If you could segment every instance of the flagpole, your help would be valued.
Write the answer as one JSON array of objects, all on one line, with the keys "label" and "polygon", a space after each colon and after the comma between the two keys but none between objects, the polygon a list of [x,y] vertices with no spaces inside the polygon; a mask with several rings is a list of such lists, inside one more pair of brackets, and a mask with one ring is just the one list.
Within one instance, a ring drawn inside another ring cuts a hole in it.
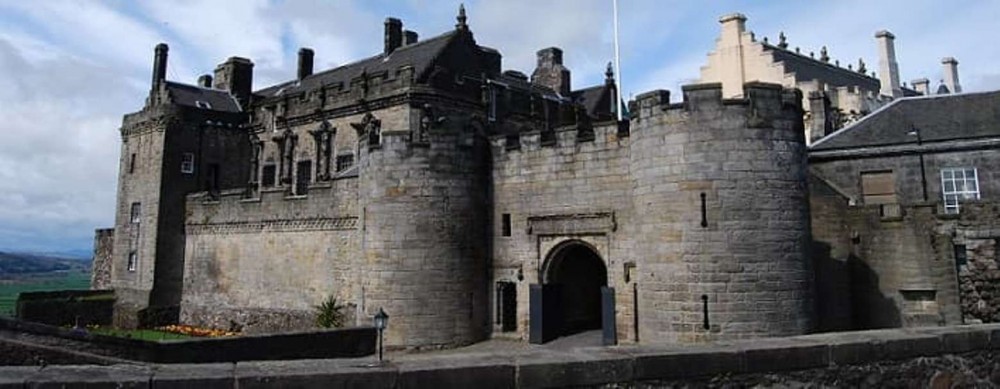
[{"label": "flagpole", "polygon": [[619,122],[623,120],[622,107],[623,102],[622,97],[622,83],[623,75],[621,70],[620,61],[619,38],[618,11],[618,0],[613,0],[613,18],[614,40],[614,52],[615,68],[617,75],[617,83],[616,92],[617,102],[616,106],[617,118]]}]

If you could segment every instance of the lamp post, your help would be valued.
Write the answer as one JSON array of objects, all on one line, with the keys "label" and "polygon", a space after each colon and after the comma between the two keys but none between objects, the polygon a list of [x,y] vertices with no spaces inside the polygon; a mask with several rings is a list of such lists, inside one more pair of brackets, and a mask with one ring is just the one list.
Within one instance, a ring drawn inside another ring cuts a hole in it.
[{"label": "lamp post", "polygon": [[378,330],[379,338],[379,362],[382,363],[383,361],[383,333],[387,325],[388,320],[388,316],[382,308],[380,307],[378,312],[374,315],[374,327]]}]

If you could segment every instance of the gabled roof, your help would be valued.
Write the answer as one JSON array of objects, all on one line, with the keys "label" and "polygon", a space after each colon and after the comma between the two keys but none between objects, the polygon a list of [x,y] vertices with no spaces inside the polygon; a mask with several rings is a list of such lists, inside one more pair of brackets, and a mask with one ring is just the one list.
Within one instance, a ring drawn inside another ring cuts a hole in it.
[{"label": "gabled roof", "polygon": [[345,88],[349,86],[351,79],[359,76],[364,72],[371,74],[387,72],[391,75],[399,68],[405,65],[413,66],[417,77],[423,74],[432,64],[445,48],[461,32],[453,31],[412,44],[399,47],[387,55],[383,53],[352,63],[310,75],[301,80],[295,80],[268,87],[254,93],[265,98],[285,94],[292,94],[304,91],[317,89],[324,86],[342,83]]},{"label": "gabled roof", "polygon": [[809,150],[819,150],[842,149],[915,143],[917,139],[913,131],[919,131],[921,142],[931,142],[1000,136],[1000,91],[926,96],[898,99],[874,112],[853,124],[813,143]]},{"label": "gabled roof", "polygon": [[165,84],[170,100],[177,105],[224,112],[241,112],[241,109],[236,99],[228,92],[223,90],[213,89],[179,83],[171,81],[166,81]]},{"label": "gabled roof", "polygon": [[611,114],[611,95],[612,90],[611,85],[603,84],[574,91],[571,94],[573,101],[584,106],[589,116],[597,118],[605,117]]},{"label": "gabled roof", "polygon": [[795,73],[797,81],[807,81],[817,79],[829,85],[839,87],[856,85],[868,90],[879,91],[881,83],[878,79],[861,73],[836,66],[832,64],[789,51],[767,43],[763,43],[764,50],[773,53],[774,61],[785,63],[785,71]]}]

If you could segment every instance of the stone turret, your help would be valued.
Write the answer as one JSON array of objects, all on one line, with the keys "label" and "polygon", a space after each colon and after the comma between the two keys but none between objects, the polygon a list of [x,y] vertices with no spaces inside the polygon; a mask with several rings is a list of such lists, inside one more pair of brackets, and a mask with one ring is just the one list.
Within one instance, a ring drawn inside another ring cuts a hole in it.
[{"label": "stone turret", "polygon": [[752,83],[744,85],[743,99],[724,100],[720,83],[684,86],[684,103],[671,105],[665,93],[650,92],[639,96],[632,121],[631,167],[634,183],[633,205],[636,213],[632,255],[636,258],[638,292],[639,338],[665,342],[695,342],[712,340],[797,335],[807,333],[812,327],[811,268],[806,256],[810,233],[806,154],[802,124],[801,93],[773,84]]},{"label": "stone turret", "polygon": [[[397,117],[369,117],[354,127],[361,130],[362,147],[359,169],[359,205],[363,210],[362,247],[365,257],[359,266],[364,284],[364,308],[369,316],[382,307],[393,319],[386,332],[386,343],[393,347],[436,347],[464,345],[486,338],[488,326],[488,290],[485,275],[488,254],[486,246],[489,215],[486,182],[481,178],[489,174],[484,152],[485,144],[470,136],[482,132],[478,123],[462,117],[430,117],[413,126],[427,124],[426,143],[422,145],[407,131],[380,129],[381,123],[399,122]],[[430,106],[422,109],[408,108],[416,116],[432,115]],[[377,144],[373,144],[372,130],[381,133]],[[410,112],[402,112],[400,117],[410,117]]]}]

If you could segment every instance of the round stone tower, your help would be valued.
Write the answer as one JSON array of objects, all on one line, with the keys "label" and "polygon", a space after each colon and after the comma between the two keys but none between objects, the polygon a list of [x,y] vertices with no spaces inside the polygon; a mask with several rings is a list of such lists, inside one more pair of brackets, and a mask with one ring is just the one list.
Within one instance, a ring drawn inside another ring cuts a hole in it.
[{"label": "round stone tower", "polygon": [[[361,133],[359,184],[359,204],[362,208],[362,256],[358,264],[362,287],[360,301],[365,315],[371,316],[381,308],[390,316],[385,341],[387,346],[397,348],[431,348],[460,346],[484,339],[488,326],[487,252],[488,202],[485,145],[476,140],[474,127],[453,116],[440,128],[420,129],[420,109],[406,107],[406,112],[386,111],[384,118],[369,117],[358,126]],[[378,122],[391,124],[402,128],[383,127]]]},{"label": "round stone tower", "polygon": [[668,91],[657,91],[639,95],[632,122],[631,167],[635,182],[633,198],[636,218],[633,252],[637,262],[638,284],[639,337],[644,342],[684,342],[794,335],[809,332],[812,321],[811,269],[807,256],[810,222],[808,210],[806,149],[802,124],[801,92],[782,89],[778,84],[745,84],[743,99],[723,100],[721,84],[685,86],[683,104],[670,105]]}]

